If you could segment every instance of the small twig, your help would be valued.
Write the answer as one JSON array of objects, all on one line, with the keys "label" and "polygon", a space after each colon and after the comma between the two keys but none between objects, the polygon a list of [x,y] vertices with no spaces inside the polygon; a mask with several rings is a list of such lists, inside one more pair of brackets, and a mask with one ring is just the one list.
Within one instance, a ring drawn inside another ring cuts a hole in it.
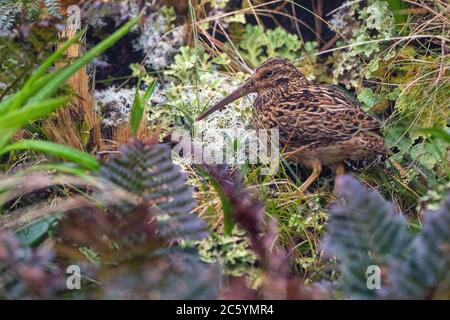
[{"label": "small twig", "polygon": [[286,0],[284,1],[272,10],[277,11],[281,11],[290,1],[288,0]]},{"label": "small twig", "polygon": [[99,151],[96,153],[97,155],[110,154],[120,154],[121,152],[122,151],[114,150],[112,151]]},{"label": "small twig", "polygon": [[329,49],[336,43],[339,38],[339,35],[335,34],[335,36],[324,44],[319,50],[319,52],[321,52]]},{"label": "small twig", "polygon": [[322,25],[323,5],[323,0],[317,0],[317,5],[315,1],[316,0],[311,0],[312,2],[313,10],[315,13],[314,17],[315,27],[315,31],[316,39],[318,46],[323,42],[321,37],[322,29]]}]

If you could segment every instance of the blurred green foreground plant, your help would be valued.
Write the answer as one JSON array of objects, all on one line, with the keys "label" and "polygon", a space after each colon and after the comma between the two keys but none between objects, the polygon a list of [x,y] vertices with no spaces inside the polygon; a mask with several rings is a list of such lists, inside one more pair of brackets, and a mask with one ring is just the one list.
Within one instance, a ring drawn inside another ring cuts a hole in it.
[{"label": "blurred green foreground plant", "polygon": [[83,168],[91,170],[99,170],[99,165],[94,157],[86,153],[78,151],[72,148],[46,141],[34,140],[23,140],[13,143],[9,143],[17,131],[29,123],[40,119],[50,114],[58,108],[62,107],[68,102],[69,98],[65,96],[54,97],[55,92],[75,73],[90,61],[113,45],[119,39],[129,31],[139,20],[140,15],[131,20],[103,41],[67,66],[47,73],[54,63],[60,60],[68,48],[74,43],[79,40],[79,36],[69,40],[55,52],[47,58],[26,82],[20,90],[13,95],[5,98],[0,103],[0,156],[10,151],[29,149],[39,151],[71,161]]}]

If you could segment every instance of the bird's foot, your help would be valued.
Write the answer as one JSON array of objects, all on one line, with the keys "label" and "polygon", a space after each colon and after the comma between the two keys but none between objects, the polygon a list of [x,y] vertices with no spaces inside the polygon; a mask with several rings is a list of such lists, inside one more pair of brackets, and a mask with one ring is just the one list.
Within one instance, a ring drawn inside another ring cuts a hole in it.
[{"label": "bird's foot", "polygon": [[339,182],[339,178],[335,179],[334,185],[332,193],[329,193],[329,204],[326,206],[328,207],[335,203],[339,201],[341,193],[343,189],[342,183],[341,185]]},{"label": "bird's foot", "polygon": [[334,185],[332,194],[336,199],[340,193],[341,187],[338,183],[335,182]]}]

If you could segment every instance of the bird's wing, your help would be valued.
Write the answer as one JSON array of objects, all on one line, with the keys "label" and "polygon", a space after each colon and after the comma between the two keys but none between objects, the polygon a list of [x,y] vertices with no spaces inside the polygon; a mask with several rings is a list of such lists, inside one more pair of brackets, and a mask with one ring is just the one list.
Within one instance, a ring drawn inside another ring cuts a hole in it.
[{"label": "bird's wing", "polygon": [[310,86],[298,89],[295,93],[286,98],[285,103],[278,107],[281,112],[275,115],[276,121],[280,129],[280,138],[288,141],[297,145],[303,145],[315,143],[326,144],[349,139],[359,132],[364,131],[371,131],[378,132],[380,128],[380,123],[374,118],[362,110],[355,100],[351,99],[347,94],[335,87],[319,85],[321,86]]}]

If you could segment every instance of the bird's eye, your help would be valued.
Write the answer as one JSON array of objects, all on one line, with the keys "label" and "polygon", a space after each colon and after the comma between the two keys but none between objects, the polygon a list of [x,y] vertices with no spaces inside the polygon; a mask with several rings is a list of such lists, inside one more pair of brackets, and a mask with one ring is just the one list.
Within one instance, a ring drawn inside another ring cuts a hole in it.
[{"label": "bird's eye", "polygon": [[273,75],[273,71],[271,70],[266,70],[265,74],[267,77],[271,77]]}]

